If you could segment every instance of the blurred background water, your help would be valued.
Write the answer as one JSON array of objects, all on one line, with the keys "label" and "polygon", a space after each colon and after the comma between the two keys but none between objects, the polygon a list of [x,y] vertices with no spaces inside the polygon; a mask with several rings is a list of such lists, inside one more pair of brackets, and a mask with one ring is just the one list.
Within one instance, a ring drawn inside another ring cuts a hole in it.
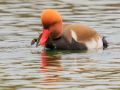
[{"label": "blurred background water", "polygon": [[[120,0],[0,0],[0,90],[120,90]],[[41,28],[40,14],[42,10],[47,8],[52,8],[58,10],[61,14],[63,18],[64,22],[76,23],[80,23],[85,24],[93,28],[102,35],[105,36],[109,43],[109,47],[102,51],[76,52],[78,51],[59,51],[39,52],[38,48],[32,47],[30,45],[31,40],[39,35],[39,32],[41,32],[42,26]]]}]

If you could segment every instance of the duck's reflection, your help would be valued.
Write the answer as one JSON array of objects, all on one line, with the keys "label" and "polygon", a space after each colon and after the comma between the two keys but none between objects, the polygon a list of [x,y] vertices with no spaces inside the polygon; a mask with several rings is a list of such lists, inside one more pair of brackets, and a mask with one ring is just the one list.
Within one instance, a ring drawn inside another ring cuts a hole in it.
[{"label": "duck's reflection", "polygon": [[42,51],[40,55],[41,59],[40,57],[40,72],[44,74],[44,78],[42,78],[42,82],[47,83],[51,82],[50,85],[50,86],[53,85],[53,86],[56,85],[51,83],[54,82],[52,83],[57,82],[58,82],[64,79],[61,77],[60,76],[59,74],[61,74],[58,72],[62,70],[61,61],[60,63],[61,57],[61,56],[53,52],[43,51]]},{"label": "duck's reflection", "polygon": [[62,70],[61,63],[60,64],[61,56],[57,54],[56,54],[43,50],[40,55],[40,71],[44,72],[53,71],[57,71]]}]

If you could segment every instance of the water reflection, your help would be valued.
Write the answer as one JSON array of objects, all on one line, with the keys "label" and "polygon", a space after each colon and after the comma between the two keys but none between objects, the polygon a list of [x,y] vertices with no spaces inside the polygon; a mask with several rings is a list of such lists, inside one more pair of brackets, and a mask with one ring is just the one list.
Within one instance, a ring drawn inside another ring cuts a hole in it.
[{"label": "water reflection", "polygon": [[[62,72],[60,72],[64,69],[62,69],[62,65],[61,65],[62,63],[60,62],[61,58],[61,56],[59,53],[58,55],[56,51],[51,52],[53,51],[47,51],[43,50],[40,54],[40,75],[41,73],[45,75],[44,76],[41,80],[42,84],[41,82],[41,88],[42,86],[43,90],[59,90],[61,86],[62,87],[65,87],[61,84],[59,83],[65,81],[66,81],[67,78],[61,76]],[[47,87],[45,86],[46,84],[47,86]]]},{"label": "water reflection", "polygon": [[52,72],[62,70],[61,62],[60,61],[61,59],[61,55],[58,55],[54,54],[54,52],[51,53],[51,52],[43,50],[40,54],[41,58],[40,56],[40,69],[42,70],[39,70],[43,72],[50,71],[54,71]]}]

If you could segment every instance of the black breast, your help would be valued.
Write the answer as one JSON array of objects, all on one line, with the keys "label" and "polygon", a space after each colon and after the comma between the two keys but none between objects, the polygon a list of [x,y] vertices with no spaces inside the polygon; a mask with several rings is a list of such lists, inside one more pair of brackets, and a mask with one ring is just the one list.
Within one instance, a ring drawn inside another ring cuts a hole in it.
[{"label": "black breast", "polygon": [[61,50],[87,50],[87,47],[85,46],[86,45],[78,42],[76,42],[73,38],[71,44],[63,35],[62,37],[58,39],[53,41],[51,40],[48,41],[46,45],[47,48]]}]

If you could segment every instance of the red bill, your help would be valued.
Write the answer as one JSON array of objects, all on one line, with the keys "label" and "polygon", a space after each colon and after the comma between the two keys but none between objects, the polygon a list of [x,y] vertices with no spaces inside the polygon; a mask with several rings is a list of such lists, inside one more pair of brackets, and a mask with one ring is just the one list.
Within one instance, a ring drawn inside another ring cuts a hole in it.
[{"label": "red bill", "polygon": [[40,44],[38,45],[45,46],[47,40],[50,34],[50,31],[46,29],[44,29],[41,36],[39,43]]}]

